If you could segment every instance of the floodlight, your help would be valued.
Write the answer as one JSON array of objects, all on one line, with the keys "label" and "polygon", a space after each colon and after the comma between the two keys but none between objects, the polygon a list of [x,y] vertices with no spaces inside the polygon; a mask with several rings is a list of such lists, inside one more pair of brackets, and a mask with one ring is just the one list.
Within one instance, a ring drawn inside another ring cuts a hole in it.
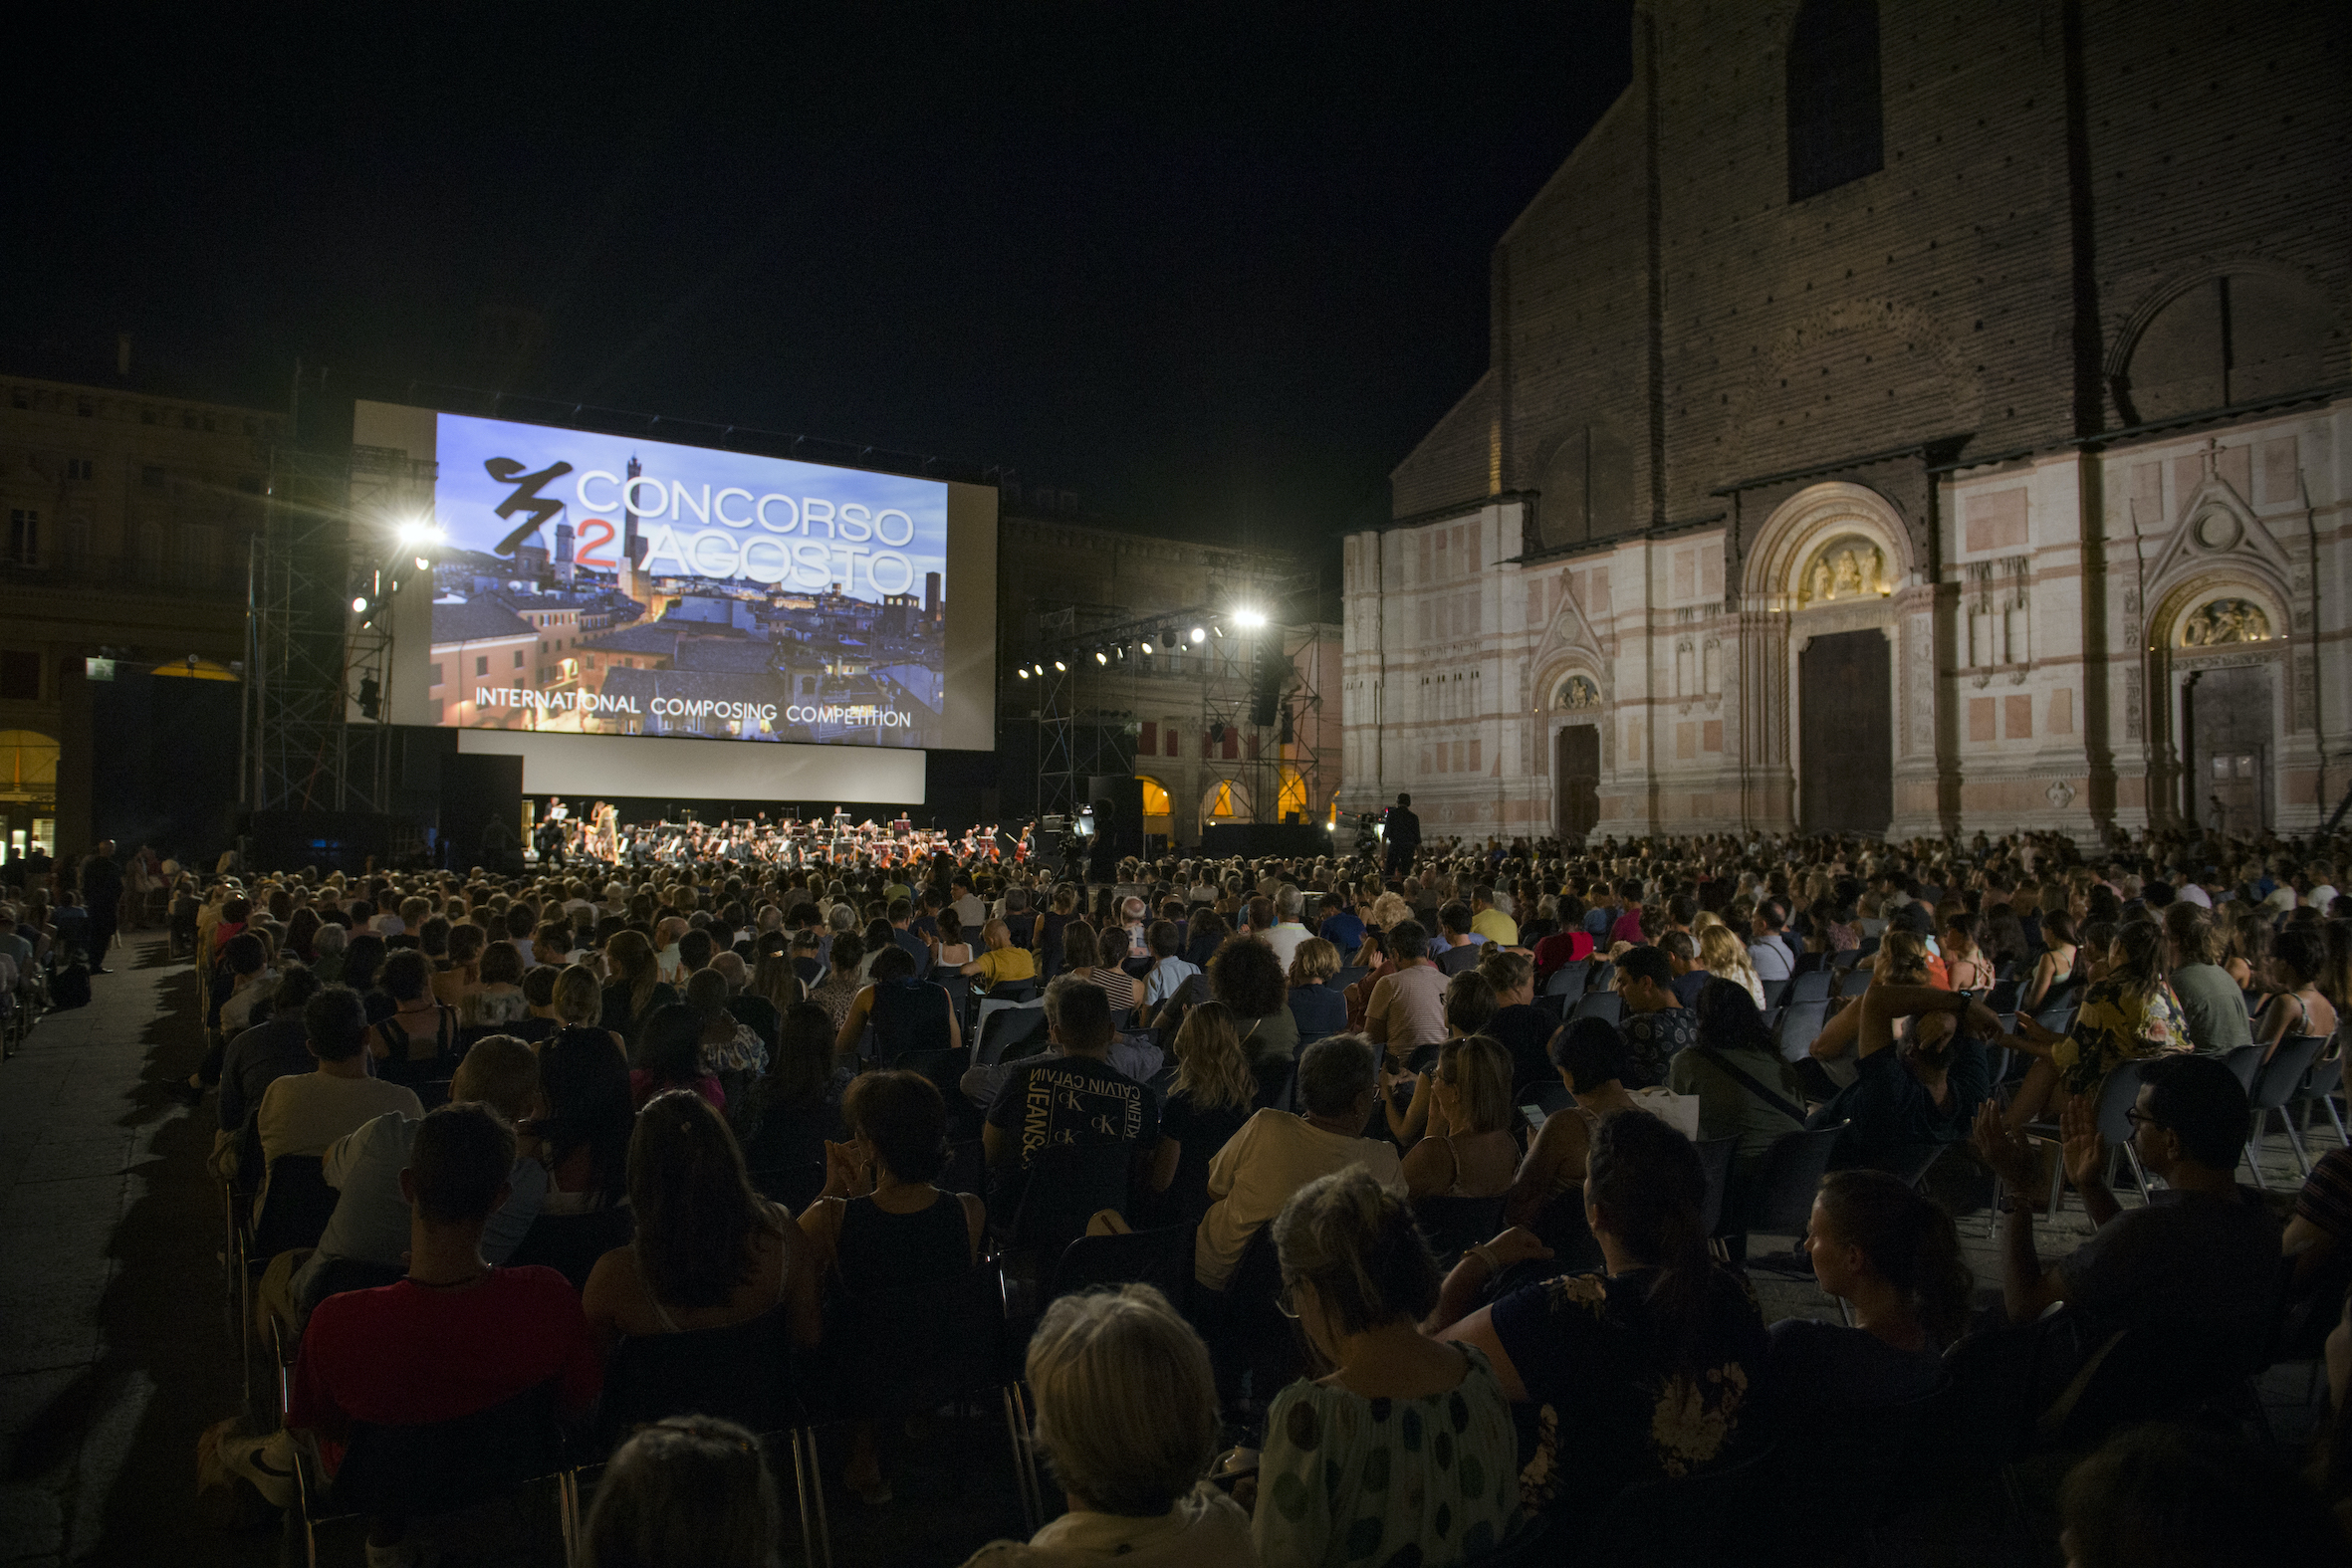
[{"label": "floodlight", "polygon": [[1065,662],[1058,656],[1054,661],[1054,668],[1058,672],[1066,672],[1067,666]]},{"label": "floodlight", "polygon": [[1031,672],[1027,666],[1019,666],[1018,671],[1020,678],[1026,679],[1030,678]]},{"label": "floodlight", "polygon": [[1232,617],[1237,625],[1245,629],[1254,629],[1267,625],[1267,618],[1262,612],[1252,609],[1235,610]]},{"label": "floodlight", "polygon": [[364,596],[355,596],[352,602],[352,610],[355,613],[362,613],[367,609],[368,601]]},{"label": "floodlight", "polygon": [[1140,640],[1140,651],[1147,656],[1154,654],[1154,645],[1149,635]]},{"label": "floodlight", "polygon": [[1189,631],[1189,640],[1196,645],[1206,640],[1206,631],[1201,627],[1196,625]]},{"label": "floodlight", "polygon": [[1098,665],[1105,665],[1109,662],[1108,656],[1104,650],[1098,647],[1093,650],[1093,655]]},{"label": "floodlight", "polygon": [[399,524],[397,534],[400,542],[411,546],[444,542],[445,535],[429,517],[420,517],[404,520]]}]

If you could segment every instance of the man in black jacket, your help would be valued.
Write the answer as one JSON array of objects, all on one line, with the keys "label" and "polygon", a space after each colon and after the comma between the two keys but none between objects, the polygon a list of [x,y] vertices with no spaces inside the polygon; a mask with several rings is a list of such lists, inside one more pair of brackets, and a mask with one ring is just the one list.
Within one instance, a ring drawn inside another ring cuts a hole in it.
[{"label": "man in black jacket", "polygon": [[1421,829],[1417,814],[1410,809],[1410,793],[1400,793],[1394,806],[1387,811],[1385,818],[1384,837],[1386,871],[1392,875],[1399,874],[1410,868],[1414,854],[1421,842]]},{"label": "man in black jacket", "polygon": [[89,917],[90,941],[89,963],[92,975],[110,974],[103,962],[116,932],[123,886],[121,871],[114,859],[116,844],[112,839],[99,842],[81,866],[81,889]]}]

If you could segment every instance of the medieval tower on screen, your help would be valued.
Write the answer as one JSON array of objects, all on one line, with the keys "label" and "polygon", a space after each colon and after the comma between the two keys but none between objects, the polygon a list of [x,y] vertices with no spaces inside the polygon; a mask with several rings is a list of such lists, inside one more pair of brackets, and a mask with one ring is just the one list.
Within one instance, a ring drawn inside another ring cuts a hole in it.
[{"label": "medieval tower on screen", "polygon": [[1359,809],[1409,789],[1432,831],[1479,835],[1850,830],[1901,836],[2049,827],[2078,836],[2180,822],[2295,832],[2323,820],[2352,780],[2352,122],[2346,11],[2320,3],[2233,9],[2183,0],[2015,0],[1959,8],[1849,0],[1651,0],[1636,7],[1633,81],[1493,249],[1490,366],[1393,473],[1393,522],[1346,541],[1345,804]]}]

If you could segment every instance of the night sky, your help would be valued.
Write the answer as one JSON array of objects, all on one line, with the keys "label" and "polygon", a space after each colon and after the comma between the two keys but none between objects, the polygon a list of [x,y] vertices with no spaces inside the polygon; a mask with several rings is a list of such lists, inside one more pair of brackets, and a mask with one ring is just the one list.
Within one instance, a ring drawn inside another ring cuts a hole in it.
[{"label": "night sky", "polygon": [[296,357],[382,390],[415,377],[836,437],[1017,469],[1023,480],[1077,490],[1088,517],[1235,540],[1288,544],[1387,515],[1386,474],[1486,364],[1490,245],[1626,82],[1630,6],[1580,1],[1527,7],[1247,8],[1222,21],[1203,7],[837,7],[805,19],[694,8],[476,8],[495,18],[347,7],[283,8],[275,21],[144,22],[46,40],[17,58],[0,280],[0,367],[86,379],[111,377],[117,333],[132,332],[138,377],[232,400],[282,407]]}]

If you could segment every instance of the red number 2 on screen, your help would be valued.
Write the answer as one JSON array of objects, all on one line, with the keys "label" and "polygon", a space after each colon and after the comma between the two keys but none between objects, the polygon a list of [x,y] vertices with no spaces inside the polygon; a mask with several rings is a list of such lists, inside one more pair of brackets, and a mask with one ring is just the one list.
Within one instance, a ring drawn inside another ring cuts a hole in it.
[{"label": "red number 2 on screen", "polygon": [[600,569],[614,569],[618,563],[613,559],[590,554],[597,548],[611,544],[616,536],[613,524],[607,520],[589,519],[582,523],[575,558],[578,564]]}]

